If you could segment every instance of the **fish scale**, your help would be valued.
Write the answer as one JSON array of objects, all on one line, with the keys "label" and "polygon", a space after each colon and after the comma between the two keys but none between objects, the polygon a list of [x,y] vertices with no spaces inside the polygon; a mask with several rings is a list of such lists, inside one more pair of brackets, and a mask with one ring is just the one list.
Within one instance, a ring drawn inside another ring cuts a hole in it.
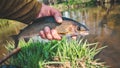
[{"label": "fish scale", "polygon": [[62,16],[63,22],[59,23],[56,22],[53,16],[47,16],[45,17],[39,18],[33,21],[32,24],[29,25],[25,27],[25,28],[21,30],[19,34],[11,36],[15,42],[15,47],[19,46],[18,45],[19,40],[22,38],[26,40],[26,38],[28,42],[28,39],[34,36],[39,35],[39,31],[43,30],[45,26],[46,27],[47,26],[51,28],[49,29],[55,29],[59,35],[64,36],[80,35],[84,35],[88,34],[89,29],[84,25],[76,21],[69,18],[63,17]]}]

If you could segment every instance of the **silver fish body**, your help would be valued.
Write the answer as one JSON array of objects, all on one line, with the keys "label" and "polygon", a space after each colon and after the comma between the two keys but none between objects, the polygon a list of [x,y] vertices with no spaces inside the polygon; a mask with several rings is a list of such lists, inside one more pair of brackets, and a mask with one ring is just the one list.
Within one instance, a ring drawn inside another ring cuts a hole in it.
[{"label": "silver fish body", "polygon": [[[23,29],[22,29],[18,35],[16,35],[12,36],[14,40],[20,41],[19,40],[20,38],[27,39],[25,38],[30,38],[34,36],[39,35],[39,31],[44,29],[45,25],[46,26],[50,27],[50,29],[56,29],[59,35],[63,36],[64,35],[70,35],[68,36],[77,35],[88,35],[89,33],[89,29],[84,25],[76,21],[69,18],[63,17],[62,16],[63,22],[61,23],[57,23],[54,18],[53,16],[49,16],[45,17],[39,18],[33,21],[32,24],[31,24],[27,26]],[[16,42],[16,46],[18,43],[19,42]]]}]

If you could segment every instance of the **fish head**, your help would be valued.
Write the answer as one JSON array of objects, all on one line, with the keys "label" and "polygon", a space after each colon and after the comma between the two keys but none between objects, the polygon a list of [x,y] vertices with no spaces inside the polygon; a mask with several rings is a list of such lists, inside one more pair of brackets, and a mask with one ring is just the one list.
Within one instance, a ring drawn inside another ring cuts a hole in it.
[{"label": "fish head", "polygon": [[[58,34],[64,36],[62,35],[69,36],[79,36],[77,35],[85,36],[89,34],[89,32],[88,28],[84,25],[80,23],[76,23],[72,21],[63,21],[60,26],[57,26],[56,29],[58,33]],[[66,24],[66,22],[67,22],[67,23]]]},{"label": "fish head", "polygon": [[89,35],[89,30],[85,25],[78,23],[79,24],[75,25],[74,33],[75,35],[79,35],[84,36]]}]

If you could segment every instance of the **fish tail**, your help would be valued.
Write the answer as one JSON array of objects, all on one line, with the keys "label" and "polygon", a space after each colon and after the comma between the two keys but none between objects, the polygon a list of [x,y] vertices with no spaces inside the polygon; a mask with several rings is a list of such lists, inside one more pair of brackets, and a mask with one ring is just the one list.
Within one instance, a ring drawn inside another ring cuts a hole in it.
[{"label": "fish tail", "polygon": [[13,36],[9,36],[14,40],[15,44],[14,43],[16,49],[18,46],[19,38],[18,40],[18,35],[11,35]]}]

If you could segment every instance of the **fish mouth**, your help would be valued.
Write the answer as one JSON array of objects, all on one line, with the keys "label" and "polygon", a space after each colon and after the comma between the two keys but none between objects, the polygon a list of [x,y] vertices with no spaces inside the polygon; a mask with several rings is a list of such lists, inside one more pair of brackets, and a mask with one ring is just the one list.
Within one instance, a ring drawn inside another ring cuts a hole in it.
[{"label": "fish mouth", "polygon": [[71,34],[71,37],[74,37],[80,35],[77,33],[73,33],[75,34]]},{"label": "fish mouth", "polygon": [[85,36],[89,35],[89,31],[80,31],[82,32],[78,33],[71,34],[71,37],[80,36]]},{"label": "fish mouth", "polygon": [[64,36],[69,37],[74,37],[81,36],[85,36],[89,35],[89,31],[82,31],[78,33],[68,34],[58,34],[62,37]]},{"label": "fish mouth", "polygon": [[85,36],[89,35],[89,31],[81,31],[80,34],[81,36]]}]

